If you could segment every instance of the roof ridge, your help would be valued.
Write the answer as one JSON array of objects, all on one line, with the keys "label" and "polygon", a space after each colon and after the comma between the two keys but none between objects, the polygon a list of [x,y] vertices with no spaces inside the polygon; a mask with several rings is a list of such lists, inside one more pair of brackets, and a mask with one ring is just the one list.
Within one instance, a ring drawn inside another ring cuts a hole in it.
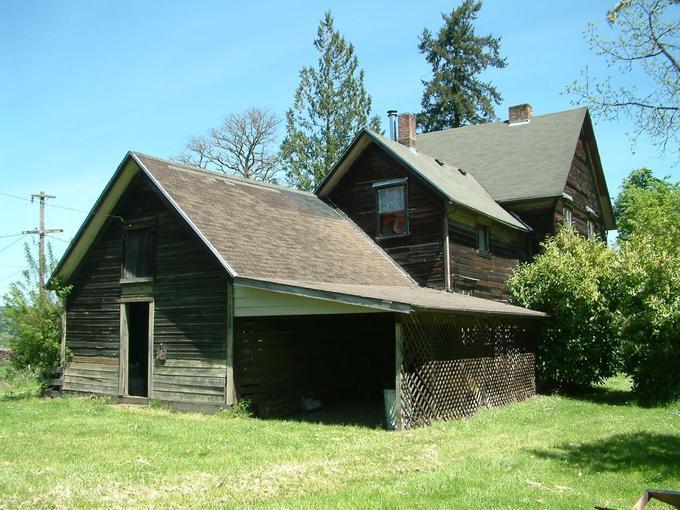
[{"label": "roof ridge", "polygon": [[[417,134],[417,137],[430,137],[430,136],[462,129],[502,124],[508,124],[508,119],[504,120],[500,120],[487,122],[483,122],[478,124],[470,124],[462,126],[423,133]],[[577,111],[578,110],[587,110],[588,107],[582,106],[574,108],[532,116],[532,119],[549,117],[553,116]]]},{"label": "roof ridge", "polygon": [[214,177],[236,182],[240,184],[253,185],[274,190],[296,193],[311,197],[318,198],[314,194],[309,192],[271,183],[250,179],[235,175],[225,173],[221,173],[174,160],[155,156],[136,151],[129,151],[133,154],[174,166],[180,169],[208,175]]}]

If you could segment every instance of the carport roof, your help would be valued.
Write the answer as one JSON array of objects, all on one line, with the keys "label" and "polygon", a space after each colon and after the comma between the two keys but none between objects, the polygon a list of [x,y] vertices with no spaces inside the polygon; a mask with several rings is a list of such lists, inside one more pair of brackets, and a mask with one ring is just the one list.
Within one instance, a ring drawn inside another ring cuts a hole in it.
[{"label": "carport roof", "polygon": [[371,285],[300,281],[275,279],[237,278],[235,283],[245,286],[321,299],[343,302],[349,304],[362,305],[405,313],[417,311],[430,311],[453,312],[461,314],[539,318],[548,317],[544,313],[504,303],[412,285]]}]

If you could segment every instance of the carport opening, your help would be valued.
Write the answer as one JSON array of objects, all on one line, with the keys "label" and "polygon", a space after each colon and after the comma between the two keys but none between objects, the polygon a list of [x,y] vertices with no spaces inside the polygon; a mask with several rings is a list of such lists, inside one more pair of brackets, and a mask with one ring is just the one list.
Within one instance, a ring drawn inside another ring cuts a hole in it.
[{"label": "carport opening", "polygon": [[259,317],[242,317],[236,319],[235,379],[239,398],[250,400],[258,416],[266,418],[284,417],[308,421],[338,424],[356,424],[373,427],[382,426],[384,422],[384,390],[395,390],[395,339],[394,318],[393,314],[371,313],[368,314]]}]

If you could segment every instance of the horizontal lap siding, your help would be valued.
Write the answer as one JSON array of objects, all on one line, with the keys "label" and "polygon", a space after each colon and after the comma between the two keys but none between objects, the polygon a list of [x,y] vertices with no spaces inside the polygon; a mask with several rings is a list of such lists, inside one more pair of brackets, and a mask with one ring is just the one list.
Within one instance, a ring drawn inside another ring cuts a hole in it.
[{"label": "horizontal lap siding", "polygon": [[[583,235],[587,235],[587,222],[589,218],[594,222],[595,232],[604,239],[605,233],[603,229],[598,190],[594,176],[594,172],[586,150],[586,142],[582,137],[578,142],[565,187],[565,193],[573,198],[573,202],[559,200],[554,215],[554,223],[556,227],[564,223],[563,210],[564,205],[570,205],[572,209],[572,221],[576,230]],[[587,211],[587,206],[595,211],[597,217],[591,216]]]},{"label": "horizontal lap siding", "polygon": [[500,301],[507,301],[510,297],[507,288],[506,282],[513,268],[518,265],[520,261],[525,260],[527,256],[529,237],[525,234],[495,225],[490,225],[490,253],[480,253],[477,248],[477,229],[474,219],[460,212],[456,212],[449,219],[449,232],[451,271],[454,289],[457,276],[477,279],[478,283],[474,289],[473,296]]},{"label": "horizontal lap siding", "polygon": [[215,404],[223,404],[226,373],[226,330],[228,281],[226,274],[174,216],[165,215],[159,218],[154,296],[155,302],[154,341],[156,345],[163,343],[167,351],[167,361],[161,365],[157,363],[154,367],[153,395],[160,400]]},{"label": "horizontal lap siding", "polygon": [[[153,397],[165,400],[201,403],[224,403],[224,383],[226,375],[226,355],[227,275],[182,222],[167,209],[148,184],[138,178],[115,212],[125,219],[125,224],[151,220],[156,236],[153,285],[143,296],[154,298],[154,346],[163,343],[167,351],[167,361],[162,365],[156,363],[153,369]],[[64,389],[118,395],[121,285],[120,281],[123,258],[123,222],[112,218],[92,248],[75,276],[67,304],[66,345],[73,357],[65,369]]]},{"label": "horizontal lap siding", "polygon": [[[442,222],[443,218],[442,201],[426,190],[428,186],[381,150],[372,145],[361,155],[331,192],[329,198],[407,272],[421,285],[437,288],[443,288]],[[408,196],[409,234],[403,237],[377,238],[377,202],[376,193],[372,186],[375,182],[403,177],[408,177]]]},{"label": "horizontal lap siding", "polygon": [[121,264],[122,260],[122,223],[115,219],[110,219],[104,228],[103,234],[95,244],[81,266],[72,284],[72,288],[67,298],[66,337],[66,346],[71,356],[64,369],[63,389],[69,391],[80,391],[114,395],[118,395],[118,362],[120,327],[120,314],[119,309]]}]

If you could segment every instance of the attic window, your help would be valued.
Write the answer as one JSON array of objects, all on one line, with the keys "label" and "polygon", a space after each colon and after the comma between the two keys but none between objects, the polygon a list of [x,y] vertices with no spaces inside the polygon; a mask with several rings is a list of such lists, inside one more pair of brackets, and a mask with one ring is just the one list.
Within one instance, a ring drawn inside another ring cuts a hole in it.
[{"label": "attic window", "polygon": [[144,228],[127,230],[124,241],[124,251],[123,274],[123,279],[153,277],[153,263],[154,233],[151,229]]},{"label": "attic window", "polygon": [[407,184],[406,179],[398,179],[396,180],[384,181],[376,183],[372,186],[377,190],[378,234],[381,237],[399,235],[408,234],[407,194]]}]

